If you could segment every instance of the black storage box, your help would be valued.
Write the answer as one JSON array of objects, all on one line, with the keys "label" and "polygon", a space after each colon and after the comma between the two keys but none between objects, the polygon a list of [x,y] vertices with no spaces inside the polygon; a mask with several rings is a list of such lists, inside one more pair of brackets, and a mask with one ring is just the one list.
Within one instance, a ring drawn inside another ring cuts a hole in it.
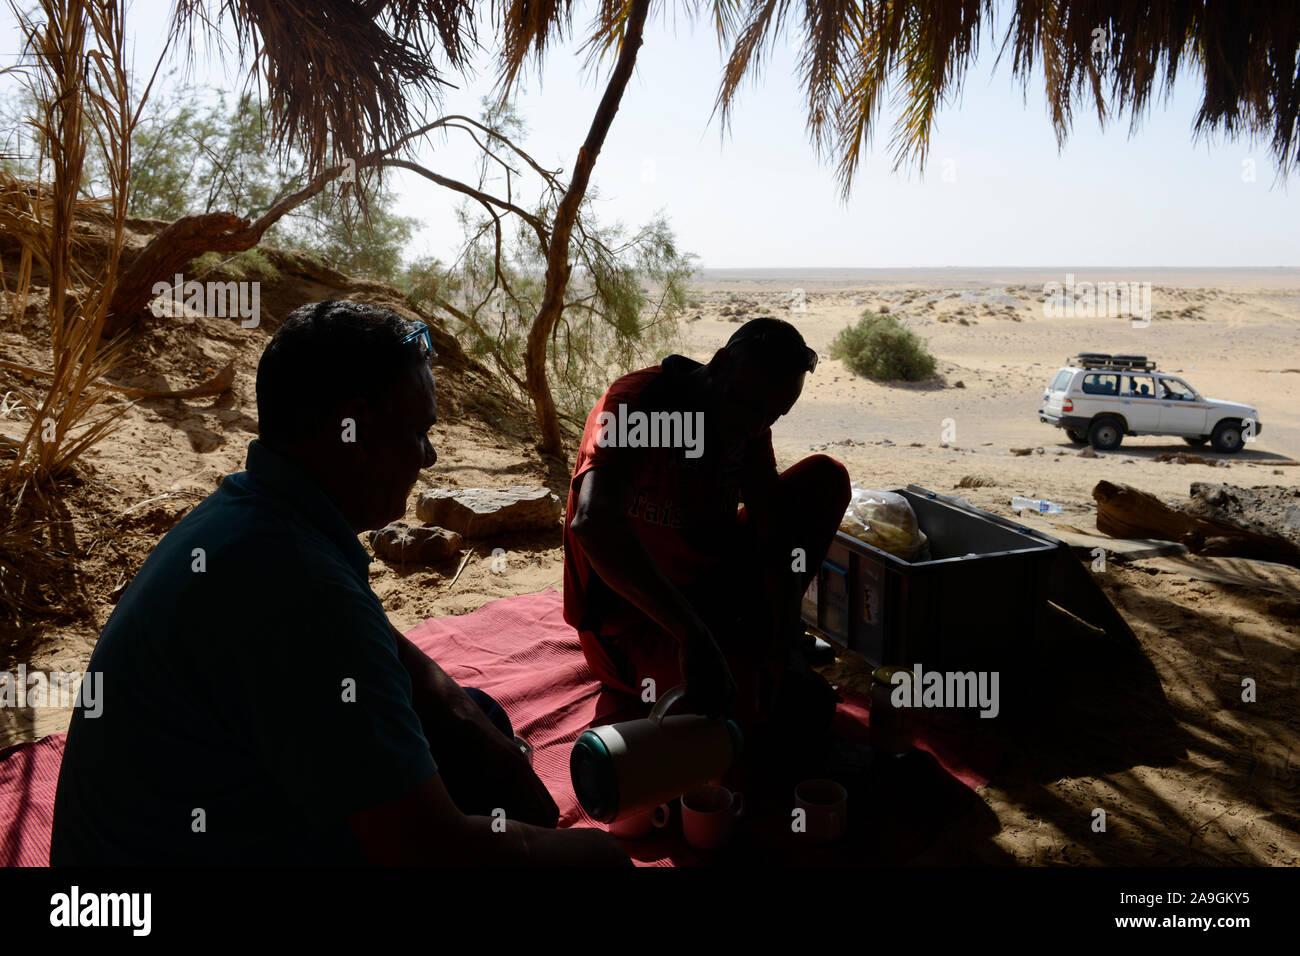
[{"label": "black storage box", "polygon": [[1046,608],[1049,573],[1059,542],[1034,530],[976,508],[959,505],[915,485],[892,490],[909,501],[928,540],[932,560],[910,563],[839,531],[817,576],[803,599],[803,620],[817,632],[855,652],[874,666],[895,665],[945,671],[1021,671],[1031,666],[1034,642]]}]

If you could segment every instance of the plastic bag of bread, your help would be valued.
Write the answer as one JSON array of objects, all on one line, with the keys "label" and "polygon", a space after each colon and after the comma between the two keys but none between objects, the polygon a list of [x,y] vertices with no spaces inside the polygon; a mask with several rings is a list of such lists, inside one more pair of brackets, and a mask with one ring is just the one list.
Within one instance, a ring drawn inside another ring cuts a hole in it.
[{"label": "plastic bag of bread", "polygon": [[881,490],[863,489],[853,485],[851,501],[839,528],[846,533],[908,562],[930,560],[926,534],[918,527],[915,514],[907,500],[899,494]]}]

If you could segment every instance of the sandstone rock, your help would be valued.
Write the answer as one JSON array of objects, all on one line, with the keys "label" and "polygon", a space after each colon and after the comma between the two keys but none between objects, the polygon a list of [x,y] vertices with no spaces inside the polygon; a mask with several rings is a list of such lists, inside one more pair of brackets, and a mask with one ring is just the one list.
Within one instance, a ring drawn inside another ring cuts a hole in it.
[{"label": "sandstone rock", "polygon": [[388,560],[400,563],[433,563],[446,559],[459,551],[464,540],[459,533],[434,526],[411,527],[398,520],[383,528],[370,532],[370,542],[377,555]]},{"label": "sandstone rock", "polygon": [[1078,454],[1079,457],[1092,458],[1097,458],[1098,456],[1094,448],[1087,446],[1081,450]]},{"label": "sandstone rock", "polygon": [[997,484],[996,480],[988,476],[971,474],[962,477],[954,487],[955,488],[995,487]]},{"label": "sandstone rock", "polygon": [[481,538],[516,532],[527,532],[553,529],[563,509],[560,499],[547,488],[516,486],[503,489],[432,489],[422,493],[417,502],[417,513],[421,520],[458,532],[468,538]]}]

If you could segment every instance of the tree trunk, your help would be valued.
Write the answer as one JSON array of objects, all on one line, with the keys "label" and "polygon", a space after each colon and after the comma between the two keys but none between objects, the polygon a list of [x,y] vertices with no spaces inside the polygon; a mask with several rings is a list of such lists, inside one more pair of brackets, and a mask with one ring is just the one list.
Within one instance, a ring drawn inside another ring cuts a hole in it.
[{"label": "tree trunk", "polygon": [[618,58],[585,140],[580,148],[569,185],[557,209],[547,252],[547,265],[544,298],[529,331],[525,361],[527,389],[535,406],[541,437],[539,448],[545,454],[564,459],[559,419],[547,378],[546,365],[548,346],[564,305],[564,298],[570,275],[569,248],[572,230],[594,166],[632,74],[641,43],[650,0],[633,0],[627,20]]},{"label": "tree trunk", "polygon": [[1113,537],[1170,540],[1185,544],[1192,553],[1210,556],[1230,556],[1265,560],[1300,567],[1300,548],[1280,536],[1259,534],[1221,519],[1196,516],[1169,507],[1152,495],[1129,486],[1100,481],[1091,492],[1097,503],[1097,529]]},{"label": "tree trunk", "polygon": [[113,338],[131,326],[139,313],[154,297],[153,286],[163,276],[168,283],[191,260],[209,251],[236,252],[252,248],[259,241],[261,233],[251,231],[248,220],[229,213],[214,213],[181,217],[162,229],[130,263],[119,277],[105,326],[104,338]]},{"label": "tree trunk", "polygon": [[[298,191],[280,198],[255,221],[224,212],[185,216],[169,224],[153,238],[120,275],[105,324],[104,338],[111,338],[127,330],[135,322],[144,306],[154,298],[153,287],[157,281],[170,281],[191,260],[207,252],[240,252],[256,247],[267,230],[284,216],[323,190],[329,182],[342,173],[344,166],[334,166],[326,170]],[[390,150],[437,124],[429,124],[385,150],[379,150],[360,159],[355,168],[359,170],[375,164]]]}]

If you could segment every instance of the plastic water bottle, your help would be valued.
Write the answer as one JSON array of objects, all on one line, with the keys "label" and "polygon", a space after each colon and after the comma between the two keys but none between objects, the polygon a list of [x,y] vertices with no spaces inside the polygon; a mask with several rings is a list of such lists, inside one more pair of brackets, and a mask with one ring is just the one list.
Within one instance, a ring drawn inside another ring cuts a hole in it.
[{"label": "plastic water bottle", "polygon": [[1011,502],[1012,508],[1017,511],[1026,509],[1045,514],[1060,514],[1063,510],[1061,506],[1047,500],[1031,499],[1019,496],[1014,496]]}]

